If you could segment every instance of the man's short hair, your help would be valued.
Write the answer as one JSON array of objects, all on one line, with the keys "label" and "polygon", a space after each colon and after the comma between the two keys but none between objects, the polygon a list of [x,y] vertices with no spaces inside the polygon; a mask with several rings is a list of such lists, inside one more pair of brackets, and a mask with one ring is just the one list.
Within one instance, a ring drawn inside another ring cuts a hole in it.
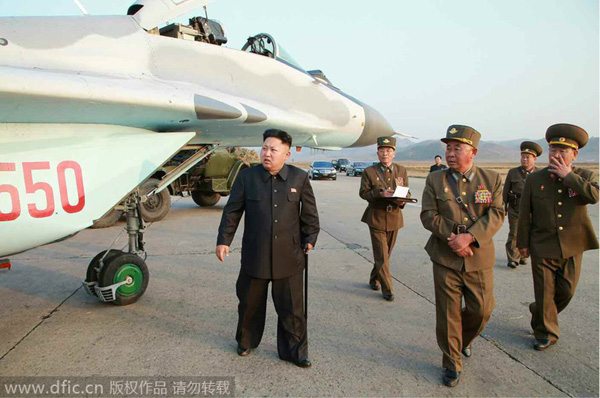
[{"label": "man's short hair", "polygon": [[271,137],[280,139],[283,143],[289,145],[287,146],[291,148],[292,144],[292,137],[286,132],[282,130],[274,129],[267,129],[263,134],[263,143],[267,138]]},{"label": "man's short hair", "polygon": [[442,159],[443,158],[439,155],[436,155],[434,158],[434,159],[438,158]]}]

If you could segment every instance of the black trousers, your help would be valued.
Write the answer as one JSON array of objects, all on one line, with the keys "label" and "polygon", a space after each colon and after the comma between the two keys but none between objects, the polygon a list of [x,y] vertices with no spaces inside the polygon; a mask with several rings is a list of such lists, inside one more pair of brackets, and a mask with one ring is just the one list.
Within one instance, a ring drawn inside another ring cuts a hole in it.
[{"label": "black trousers", "polygon": [[281,359],[294,362],[308,358],[307,335],[307,324],[304,316],[303,301],[303,272],[288,278],[271,280],[252,278],[241,270],[236,285],[236,291],[239,301],[238,312],[239,318],[237,327],[236,338],[239,345],[244,348],[256,348],[260,344],[265,326],[268,283],[272,282],[272,297],[278,317],[277,340],[278,355]]}]

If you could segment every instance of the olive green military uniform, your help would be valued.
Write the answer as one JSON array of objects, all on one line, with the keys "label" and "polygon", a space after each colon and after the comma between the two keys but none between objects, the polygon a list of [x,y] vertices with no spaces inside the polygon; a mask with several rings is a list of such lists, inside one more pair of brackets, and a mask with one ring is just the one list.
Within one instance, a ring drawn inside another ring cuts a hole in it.
[{"label": "olive green military uniform", "polygon": [[521,257],[516,246],[517,225],[519,213],[519,202],[527,176],[532,172],[539,170],[536,166],[530,171],[526,170],[521,166],[508,170],[504,185],[503,192],[503,200],[507,211],[509,226],[509,231],[507,240],[505,246],[508,263],[512,262],[519,263]]},{"label": "olive green military uniform", "polygon": [[[598,241],[589,217],[586,205],[598,203],[599,197],[598,179],[594,171],[572,166],[572,171],[563,179],[553,177],[547,167],[532,174],[526,180],[520,204],[517,240],[517,248],[529,248],[532,261],[532,268],[535,297],[535,302],[530,305],[532,316],[531,325],[537,340],[546,339],[556,343],[559,336],[559,331],[557,314],[564,310],[574,295],[581,269],[582,253],[587,250],[599,248]],[[552,126],[548,129],[546,137],[551,145],[575,145],[581,149],[587,142],[587,133],[576,126],[561,124]]]},{"label": "olive green military uniform", "polygon": [[[522,259],[516,245],[516,238],[519,209],[519,203],[526,177],[532,172],[540,169],[534,166],[531,170],[527,170],[522,166],[508,170],[503,190],[503,200],[505,205],[505,209],[508,213],[509,229],[508,237],[505,246],[509,266],[516,267]],[[523,141],[520,146],[521,154],[528,154],[537,159],[543,152],[542,148],[537,143],[530,141]]]},{"label": "olive green military uniform", "polygon": [[393,294],[393,287],[389,264],[389,259],[393,250],[399,229],[403,227],[403,218],[402,211],[403,205],[393,199],[382,197],[382,191],[390,189],[394,190],[397,186],[408,186],[408,176],[405,168],[395,163],[388,168],[381,163],[365,168],[362,175],[359,196],[369,202],[361,220],[369,226],[374,258],[374,266],[371,272],[369,283],[372,287],[380,285],[384,296]]},{"label": "olive green military uniform", "polygon": [[[436,333],[438,344],[443,353],[443,367],[460,372],[462,368],[461,350],[471,344],[484,328],[491,315],[495,302],[493,291],[493,267],[495,263],[495,253],[493,237],[502,225],[504,217],[501,177],[497,172],[480,168],[474,165],[465,175],[449,170],[430,173],[426,180],[422,201],[421,221],[424,227],[433,233],[424,247],[433,263],[434,284],[436,299]],[[475,240],[471,245],[473,256],[464,258],[457,255],[447,243],[452,233],[457,233],[458,225],[464,225]],[[480,134],[468,126],[449,126],[447,140],[457,139],[476,147],[479,141]],[[452,178],[456,183],[461,200],[468,206],[469,211],[475,220],[470,217],[463,205],[457,202],[448,178]],[[465,303],[465,309],[460,308],[463,298]]]}]

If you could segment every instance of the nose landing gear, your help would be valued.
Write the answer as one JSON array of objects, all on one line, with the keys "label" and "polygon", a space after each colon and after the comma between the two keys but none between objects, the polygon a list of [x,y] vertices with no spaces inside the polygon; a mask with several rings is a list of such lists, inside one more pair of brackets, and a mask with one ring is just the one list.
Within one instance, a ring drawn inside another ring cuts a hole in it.
[{"label": "nose landing gear", "polygon": [[127,220],[126,230],[129,236],[129,249],[127,253],[120,250],[110,249],[101,252],[92,259],[87,269],[86,280],[82,282],[85,289],[89,294],[98,297],[101,301],[111,302],[117,305],[127,305],[136,302],[144,293],[147,287],[149,279],[149,274],[145,259],[147,255],[144,250],[143,233],[145,229],[145,225],[141,215],[141,199],[137,191],[130,194],[125,201],[125,209]]}]

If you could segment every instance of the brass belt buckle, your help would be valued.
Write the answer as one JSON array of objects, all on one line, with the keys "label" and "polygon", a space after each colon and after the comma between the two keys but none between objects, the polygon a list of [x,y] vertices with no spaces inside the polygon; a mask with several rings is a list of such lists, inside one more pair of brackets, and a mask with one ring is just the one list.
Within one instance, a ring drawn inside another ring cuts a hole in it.
[{"label": "brass belt buckle", "polygon": [[394,208],[391,204],[388,204],[386,210],[388,212],[392,212]]}]

